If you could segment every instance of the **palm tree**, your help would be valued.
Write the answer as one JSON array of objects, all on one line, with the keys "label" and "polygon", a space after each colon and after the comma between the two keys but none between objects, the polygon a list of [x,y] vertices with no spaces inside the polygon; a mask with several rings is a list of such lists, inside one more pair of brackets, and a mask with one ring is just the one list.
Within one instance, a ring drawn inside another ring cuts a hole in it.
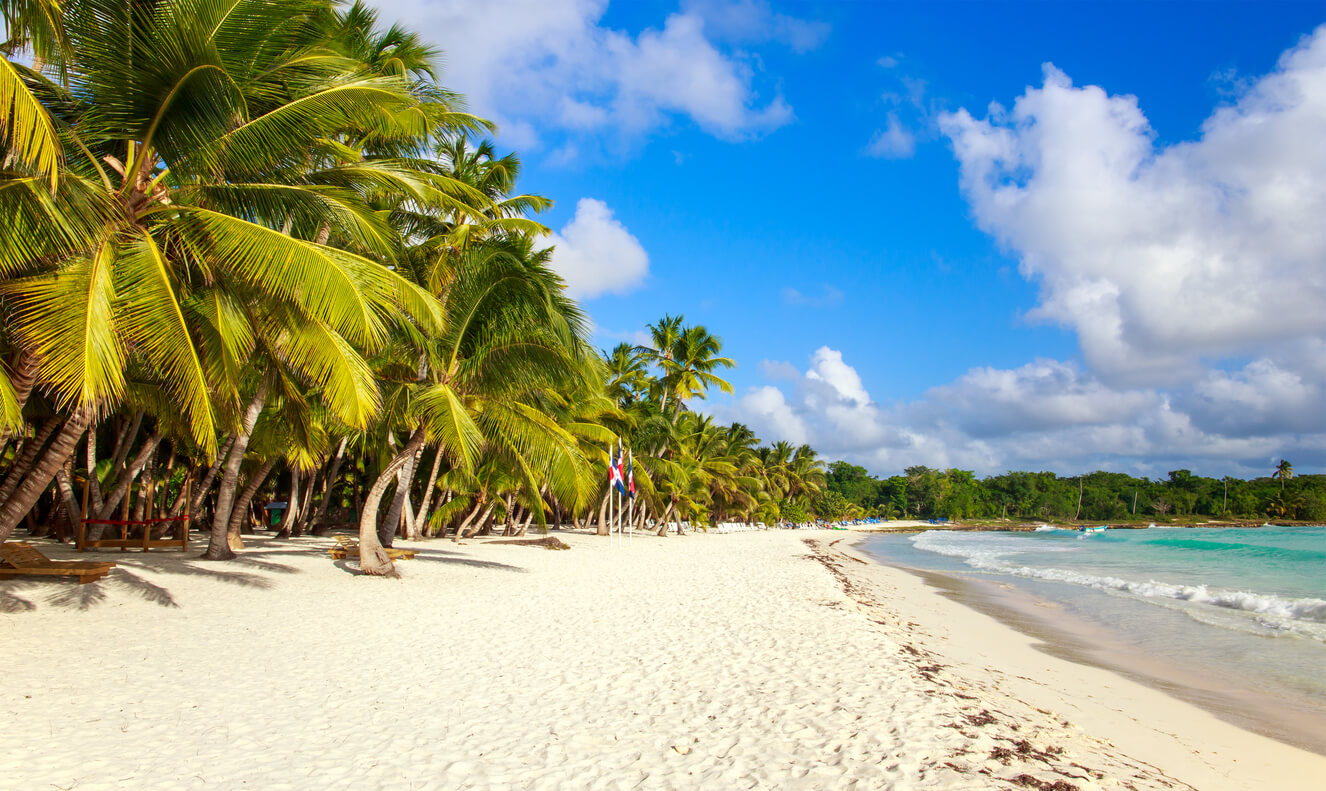
[{"label": "palm tree", "polygon": [[[540,501],[544,484],[561,502],[579,506],[594,482],[575,437],[538,406],[535,398],[543,392],[570,389],[592,376],[584,315],[564,296],[561,279],[546,266],[546,257],[534,254],[528,241],[513,240],[509,243],[476,245],[466,253],[446,294],[444,331],[422,343],[429,364],[426,382],[399,382],[397,386],[410,405],[403,415],[410,437],[382,471],[366,497],[360,524],[361,569],[368,574],[392,574],[391,561],[380,548],[376,507],[394,475],[427,443],[442,445],[454,470],[475,470],[481,456],[505,464],[531,503]],[[396,529],[389,519],[383,530]]]},{"label": "palm tree", "polygon": [[[63,18],[70,53],[57,67],[69,76],[69,89],[47,80],[40,85],[70,156],[53,199],[39,196],[34,174],[6,178],[0,200],[20,216],[40,217],[51,230],[19,243],[6,235],[0,258],[18,262],[2,292],[13,311],[13,334],[23,353],[38,359],[37,380],[67,421],[15,496],[0,509],[0,535],[7,534],[49,481],[47,467],[59,465],[88,424],[110,413],[123,398],[127,361],[140,360],[147,374],[168,392],[187,421],[191,439],[206,456],[216,453],[219,425],[244,437],[223,466],[221,504],[228,506],[248,435],[269,389],[281,383],[238,362],[263,345],[262,335],[282,341],[284,358],[299,378],[331,395],[359,425],[376,409],[376,394],[360,352],[383,342],[382,314],[402,310],[427,327],[441,314],[432,298],[375,261],[323,244],[331,233],[360,249],[387,252],[390,231],[355,190],[302,183],[307,150],[353,125],[385,137],[401,134],[400,118],[419,103],[402,77],[362,75],[347,60],[318,56],[321,42],[310,22],[326,7],[318,2],[173,0],[102,14],[93,3],[70,3]],[[246,408],[236,396],[247,378],[253,397]],[[219,534],[230,519],[228,511],[213,525]]]},{"label": "palm tree", "polygon": [[614,347],[611,352],[605,354],[606,381],[607,395],[619,405],[626,407],[634,403],[647,393],[649,385],[646,353],[639,348],[623,342]]},{"label": "palm tree", "polygon": [[1281,490],[1283,493],[1286,481],[1294,477],[1293,465],[1287,460],[1281,459],[1271,476],[1280,480]]}]

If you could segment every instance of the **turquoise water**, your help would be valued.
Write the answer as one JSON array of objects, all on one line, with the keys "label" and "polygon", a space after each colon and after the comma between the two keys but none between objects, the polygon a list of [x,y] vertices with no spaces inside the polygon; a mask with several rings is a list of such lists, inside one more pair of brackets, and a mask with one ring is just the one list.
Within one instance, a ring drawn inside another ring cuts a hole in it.
[{"label": "turquoise water", "polygon": [[920,534],[871,536],[863,546],[868,552],[902,565],[993,581],[1018,589],[1066,613],[1108,630],[1117,643],[1146,656],[1163,660],[1203,679],[1259,693],[1268,691],[1312,712],[1326,712],[1326,527],[1268,527],[1247,529],[1154,528],[1085,534],[1065,529],[1042,529],[1034,533],[930,531]]}]

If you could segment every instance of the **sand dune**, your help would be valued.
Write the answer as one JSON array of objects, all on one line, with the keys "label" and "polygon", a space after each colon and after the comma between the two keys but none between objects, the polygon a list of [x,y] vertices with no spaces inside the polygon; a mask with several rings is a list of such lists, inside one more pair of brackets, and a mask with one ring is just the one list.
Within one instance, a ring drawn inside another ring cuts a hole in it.
[{"label": "sand dune", "polygon": [[[0,704],[9,727],[0,754],[0,786],[18,789],[568,789],[785,789],[1186,788],[1244,787],[1259,754],[1321,772],[1325,759],[1242,733],[1188,706],[1183,715],[1247,738],[1247,753],[1184,755],[1173,744],[1137,759],[1106,741],[1113,734],[1081,730],[1072,718],[1091,718],[1090,707],[1051,707],[1035,696],[1069,695],[1015,689],[1016,667],[988,669],[940,654],[950,624],[921,622],[929,616],[985,621],[894,570],[868,567],[841,554],[843,533],[774,532],[636,539],[618,549],[593,536],[561,533],[573,551],[442,542],[420,543],[418,559],[401,563],[399,580],[356,578],[321,552],[328,540],[256,541],[237,563],[211,565],[173,553],[107,553],[122,566],[103,582],[87,586],[18,580],[0,585],[6,673]],[[1051,663],[993,621],[981,627]]]}]

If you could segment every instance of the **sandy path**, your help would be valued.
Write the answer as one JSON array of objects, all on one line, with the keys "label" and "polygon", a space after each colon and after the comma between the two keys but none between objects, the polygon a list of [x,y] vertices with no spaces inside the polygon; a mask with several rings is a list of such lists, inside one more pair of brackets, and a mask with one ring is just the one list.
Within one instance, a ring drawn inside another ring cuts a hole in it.
[{"label": "sandy path", "polygon": [[93,586],[23,581],[0,583],[0,628],[5,636],[0,711],[7,725],[0,751],[0,786],[18,789],[373,789],[753,788],[802,789],[1064,787],[1186,787],[987,684],[959,676],[913,641],[914,630],[869,601],[873,582],[857,578],[849,596],[831,568],[855,565],[818,548],[825,562],[812,562],[801,531],[637,539],[629,549],[610,548],[601,538],[563,534],[573,551],[442,542],[419,543],[420,558],[401,563],[402,580],[356,579],[320,552],[327,540],[262,541],[235,564],[206,564],[172,553],[108,554],[123,567]]}]

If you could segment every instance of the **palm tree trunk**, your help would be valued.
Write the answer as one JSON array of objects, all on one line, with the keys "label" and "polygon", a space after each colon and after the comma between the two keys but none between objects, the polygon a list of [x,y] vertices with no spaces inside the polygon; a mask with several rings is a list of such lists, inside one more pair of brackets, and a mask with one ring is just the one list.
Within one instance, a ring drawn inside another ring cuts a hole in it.
[{"label": "palm tree trunk", "polygon": [[20,413],[26,403],[36,379],[40,366],[40,360],[37,355],[25,349],[22,349],[12,369],[10,381]]},{"label": "palm tree trunk", "polygon": [[422,451],[422,444],[417,451],[408,458],[397,476],[397,487],[385,519],[379,529],[379,538],[383,546],[391,547],[398,530],[420,451]]},{"label": "palm tree trunk", "polygon": [[26,516],[66,460],[72,454],[76,444],[91,421],[89,410],[79,409],[65,421],[47,449],[17,487],[12,496],[0,503],[0,542],[6,541],[21,520]]},{"label": "palm tree trunk", "polygon": [[291,536],[302,536],[308,526],[307,516],[312,508],[313,497],[317,487],[319,470],[315,470],[309,478],[309,482],[302,497],[297,519],[292,526]]},{"label": "palm tree trunk", "polygon": [[218,454],[191,498],[189,514],[197,516],[210,490],[217,473],[228,456],[229,451],[235,442],[235,436],[231,434],[219,448]]},{"label": "palm tree trunk", "polygon": [[260,469],[251,475],[244,488],[236,498],[228,528],[228,535],[240,536],[243,520],[247,519],[251,501],[278,461],[278,457],[269,458]]},{"label": "palm tree trunk", "polygon": [[239,472],[253,428],[265,404],[268,384],[264,377],[247,409],[240,429],[226,458],[217,497],[208,549],[202,557],[211,560],[228,560],[236,557],[228,544],[228,528],[238,482]]},{"label": "palm tree trunk", "polygon": [[167,515],[172,518],[177,517],[181,514],[185,505],[187,497],[191,490],[191,484],[196,474],[195,470],[189,469],[182,481],[180,489],[174,502],[170,508]]},{"label": "palm tree trunk", "polygon": [[96,427],[90,425],[87,435],[86,448],[88,497],[91,507],[91,513],[99,513],[104,504],[103,498],[97,473],[97,434]]},{"label": "palm tree trunk", "polygon": [[458,542],[462,535],[484,506],[484,501],[476,497],[475,504],[473,508],[460,524],[457,527],[453,537],[453,542]]},{"label": "palm tree trunk", "polygon": [[395,568],[389,556],[384,552],[378,537],[377,512],[379,503],[392,479],[423,446],[425,438],[424,428],[420,427],[413,434],[405,446],[383,469],[365,497],[359,527],[360,568],[365,575],[396,576]]},{"label": "palm tree trunk", "polygon": [[444,451],[443,445],[439,445],[436,451],[432,467],[421,497],[421,503],[414,520],[417,530],[422,531],[427,523],[440,466]]},{"label": "palm tree trunk", "polygon": [[[482,515],[475,521],[466,535],[461,537],[467,538],[477,534],[482,531],[492,513],[495,509],[500,500],[494,496],[490,501]],[[457,535],[460,536],[459,529]]]},{"label": "palm tree trunk", "polygon": [[286,509],[281,526],[275,537],[285,539],[290,537],[299,515],[300,498],[300,488],[301,472],[296,468],[292,467],[290,473],[290,486]]},{"label": "palm tree trunk", "polygon": [[310,531],[316,534],[319,527],[327,512],[340,471],[348,438],[343,438],[331,463],[330,469],[326,477],[323,496],[315,514],[309,523]]},{"label": "palm tree trunk", "polygon": [[667,531],[668,521],[675,507],[675,502],[670,499],[660,521],[660,525],[656,535],[660,537],[667,537]]},{"label": "palm tree trunk", "polygon": [[529,527],[535,516],[535,512],[532,508],[527,510],[526,518],[521,525],[516,534],[517,537],[522,537],[526,535]]},{"label": "palm tree trunk", "polygon": [[116,475],[121,471],[126,462],[129,451],[137,437],[145,412],[139,409],[130,424],[122,428],[117,437],[117,441],[112,453],[112,475]]},{"label": "palm tree trunk", "polygon": [[70,472],[72,468],[72,454],[56,474],[56,482],[58,491],[69,519],[74,537],[79,534],[81,523],[80,507],[72,486]]},{"label": "palm tree trunk", "polygon": [[613,491],[613,487],[609,485],[600,506],[597,531],[597,535],[606,536],[610,534],[610,525],[608,521],[608,509]]},{"label": "palm tree trunk", "polygon": [[35,432],[33,436],[25,440],[19,448],[14,462],[11,466],[4,481],[0,486],[0,502],[6,502],[17,489],[31,468],[49,438],[62,425],[59,416],[47,419]]},{"label": "palm tree trunk", "polygon": [[98,519],[109,519],[126,495],[129,489],[140,473],[153,456],[158,446],[164,437],[159,433],[154,433],[141,448],[139,453],[134,459],[121,473],[98,515]]}]

